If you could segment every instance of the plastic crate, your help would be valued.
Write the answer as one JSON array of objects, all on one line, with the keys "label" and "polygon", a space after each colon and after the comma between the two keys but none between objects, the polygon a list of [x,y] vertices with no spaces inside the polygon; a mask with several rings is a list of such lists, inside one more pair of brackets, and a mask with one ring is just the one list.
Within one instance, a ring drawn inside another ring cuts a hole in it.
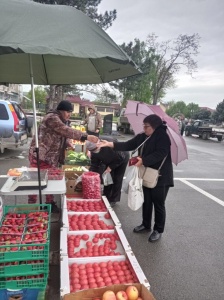
[{"label": "plastic crate", "polygon": [[14,290],[26,288],[40,288],[45,289],[47,285],[48,273],[44,273],[42,278],[28,278],[28,276],[24,276],[24,278],[22,279],[17,279],[13,277],[0,278],[0,289],[12,289]]},{"label": "plastic crate", "polygon": [[[107,208],[103,200],[99,199],[83,199],[78,198],[74,199],[67,199],[67,210],[70,212],[106,212],[107,210]],[[98,209],[94,209],[95,204],[96,205],[98,205]]]},{"label": "plastic crate", "polygon": [[0,278],[3,277],[19,276],[32,275],[36,275],[49,272],[49,261],[50,260],[47,259],[43,260],[23,261],[12,262],[12,264],[4,263],[0,264]]},{"label": "plastic crate", "polygon": [[[43,244],[29,244],[29,247],[37,247],[36,249],[25,250],[21,250],[27,246],[23,244],[15,245],[0,246],[0,263],[16,261],[20,261],[37,260],[45,259],[49,260],[49,240],[47,243]],[[7,248],[8,251],[4,252],[2,248]],[[13,251],[16,246],[19,250]],[[43,248],[39,248],[39,247],[41,247]]]},{"label": "plastic crate", "polygon": [[92,257],[80,259],[74,258],[69,258],[66,256],[61,256],[61,274],[66,274],[65,276],[61,276],[61,296],[71,292],[70,288],[69,267],[73,264],[82,265],[85,267],[88,263],[95,264],[99,264],[102,262],[111,263],[124,261],[128,263],[129,270],[131,271],[134,277],[134,282],[123,282],[123,284],[140,283],[145,285],[147,289],[150,289],[150,285],[141,268],[137,261],[136,257],[135,256],[132,252],[126,252],[126,254],[124,255],[119,256],[103,257]]},{"label": "plastic crate", "polygon": [[[106,212],[68,212],[64,211],[63,213],[63,217],[62,224],[63,222],[63,227],[68,228],[69,231],[76,231],[83,230],[81,231],[90,230],[109,230],[114,229],[115,226],[119,226],[120,224],[120,223],[114,212],[110,211]],[[77,216],[81,217],[81,215],[85,217],[83,218],[87,218],[87,216],[93,216],[91,217],[97,216],[99,219],[99,221],[103,221],[106,226],[110,226],[110,228],[106,227],[108,228],[101,229],[103,228],[91,229],[86,228],[80,229],[69,229],[70,227],[70,223],[69,218],[74,217],[72,216]],[[105,217],[107,214],[109,218],[105,218]]]},{"label": "plastic crate", "polygon": [[45,289],[29,288],[25,289],[22,289],[14,291],[8,290],[6,289],[0,290],[0,299],[3,300],[15,299],[24,300],[45,300],[45,293],[46,293]]},{"label": "plastic crate", "polygon": [[30,204],[31,205],[3,206],[3,216],[2,220],[4,220],[4,216],[10,213],[23,214],[27,214],[25,227],[24,232],[26,231],[26,227],[28,218],[28,214],[34,212],[43,211],[48,212],[48,224],[47,237],[48,239],[46,243],[41,243],[33,242],[24,244],[20,243],[14,244],[8,244],[1,242],[0,247],[0,263],[13,262],[33,260],[49,260],[49,251],[50,229],[50,219],[51,205],[46,204],[42,205]]},{"label": "plastic crate", "polygon": [[7,213],[21,213],[19,214],[26,213],[40,211],[45,211],[49,213],[49,219],[50,217],[51,209],[51,205],[49,204],[20,204],[22,205],[10,206],[4,205],[3,208],[3,215],[5,215]]}]

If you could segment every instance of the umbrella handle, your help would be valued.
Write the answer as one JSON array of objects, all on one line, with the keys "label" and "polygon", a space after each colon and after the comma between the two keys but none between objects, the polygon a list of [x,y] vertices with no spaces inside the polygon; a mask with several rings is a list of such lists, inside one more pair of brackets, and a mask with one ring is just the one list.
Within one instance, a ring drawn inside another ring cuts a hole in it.
[{"label": "umbrella handle", "polygon": [[136,116],[138,116],[138,109],[139,103],[137,103],[136,108]]}]

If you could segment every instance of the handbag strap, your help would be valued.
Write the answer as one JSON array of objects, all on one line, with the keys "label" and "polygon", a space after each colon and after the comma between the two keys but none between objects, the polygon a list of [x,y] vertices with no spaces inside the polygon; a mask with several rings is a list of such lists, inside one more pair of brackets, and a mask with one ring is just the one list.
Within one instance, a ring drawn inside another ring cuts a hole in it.
[{"label": "handbag strap", "polygon": [[[150,138],[150,136],[146,138],[136,149],[132,151],[131,156],[142,146],[144,145],[146,141]],[[166,155],[163,160],[159,168],[158,169],[159,172],[162,167],[167,157],[167,155]],[[143,146],[141,150],[142,152],[143,150]]]},{"label": "handbag strap", "polygon": [[136,149],[132,151],[131,156],[143,145],[144,145],[144,144],[150,137],[149,135]]},{"label": "handbag strap", "polygon": [[167,157],[167,155],[166,155],[163,160],[158,170],[159,172],[162,167]]}]

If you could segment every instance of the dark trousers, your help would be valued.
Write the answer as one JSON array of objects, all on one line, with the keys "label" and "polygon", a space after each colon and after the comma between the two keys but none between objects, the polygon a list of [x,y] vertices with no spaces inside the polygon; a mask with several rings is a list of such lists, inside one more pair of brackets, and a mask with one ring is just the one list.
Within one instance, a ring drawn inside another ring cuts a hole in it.
[{"label": "dark trousers", "polygon": [[143,186],[144,200],[144,202],[142,208],[142,216],[143,220],[142,224],[147,228],[151,228],[151,223],[153,207],[154,207],[154,225],[153,230],[157,230],[160,234],[164,231],[166,216],[165,202],[167,194],[168,194],[169,188],[168,186],[158,186],[152,189],[148,188],[147,188]]},{"label": "dark trousers", "polygon": [[129,158],[129,154],[127,153],[124,155],[126,156],[124,161],[115,169],[111,171],[111,175],[114,183],[108,186],[104,186],[104,190],[103,192],[104,194],[107,198],[109,202],[120,202],[122,183],[123,179],[127,165]]}]

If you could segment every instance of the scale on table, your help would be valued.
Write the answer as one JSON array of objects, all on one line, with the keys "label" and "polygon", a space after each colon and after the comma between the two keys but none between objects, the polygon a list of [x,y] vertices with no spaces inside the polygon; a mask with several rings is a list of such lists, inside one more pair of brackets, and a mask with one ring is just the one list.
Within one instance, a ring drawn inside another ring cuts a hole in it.
[{"label": "scale on table", "polygon": [[[39,188],[38,176],[38,172],[36,171],[24,171],[20,176],[16,177],[14,177],[12,186],[10,187],[10,191],[30,190],[37,189]],[[41,189],[43,189],[47,187],[48,179],[48,170],[42,170],[40,171],[40,175],[41,183],[40,181]]]}]

